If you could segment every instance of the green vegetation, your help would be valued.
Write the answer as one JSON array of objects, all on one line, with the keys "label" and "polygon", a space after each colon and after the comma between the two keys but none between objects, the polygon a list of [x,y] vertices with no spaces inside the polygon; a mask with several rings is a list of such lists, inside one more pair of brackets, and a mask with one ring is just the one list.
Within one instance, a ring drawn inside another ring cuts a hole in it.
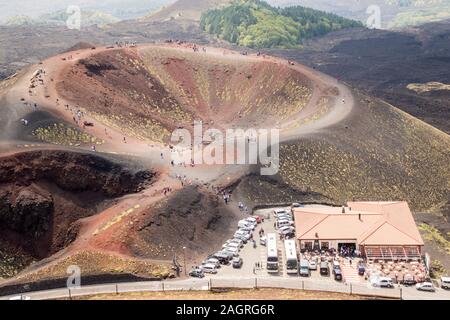
[{"label": "green vegetation", "polygon": [[440,6],[436,6],[419,9],[416,8],[402,12],[396,15],[395,19],[389,24],[389,28],[401,28],[409,26],[415,26],[427,23],[441,21],[450,18],[450,3],[445,5]]},{"label": "green vegetation", "polygon": [[439,230],[432,226],[424,223],[423,223],[419,225],[419,230],[422,231],[422,235],[425,240],[435,243],[440,250],[448,254],[450,254],[450,241],[445,238],[445,237]]},{"label": "green vegetation", "polygon": [[257,48],[283,48],[296,47],[305,39],[324,35],[332,31],[348,28],[359,27],[363,26],[361,22],[351,20],[332,14],[299,6],[295,6],[283,8],[276,8],[269,5],[265,2],[257,0],[237,0],[230,5],[224,8],[210,10],[204,13],[201,18],[201,28],[205,31],[229,42],[240,45]]},{"label": "green vegetation", "polygon": [[46,127],[40,127],[33,131],[33,135],[42,141],[58,145],[79,146],[85,144],[95,144],[99,145],[104,143],[104,141],[98,139],[88,134],[67,126],[61,123],[57,124],[50,125]]}]

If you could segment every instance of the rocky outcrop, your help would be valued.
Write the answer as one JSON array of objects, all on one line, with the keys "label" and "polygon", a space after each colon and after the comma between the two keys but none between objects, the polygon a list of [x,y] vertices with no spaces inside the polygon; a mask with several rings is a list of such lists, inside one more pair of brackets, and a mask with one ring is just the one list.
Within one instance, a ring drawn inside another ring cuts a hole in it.
[{"label": "rocky outcrop", "polygon": [[53,213],[53,200],[51,194],[40,192],[31,187],[26,187],[14,193],[10,191],[0,190],[0,223],[9,229],[25,235],[37,238],[43,235],[51,228],[51,224]]},{"label": "rocky outcrop", "polygon": [[111,160],[95,155],[61,151],[33,151],[0,158],[0,238],[19,246],[28,252],[34,257],[44,258],[62,249],[76,239],[80,227],[79,220],[94,215],[110,200],[127,194],[139,192],[153,182],[156,173],[152,171],[143,169],[128,161],[117,159]]},{"label": "rocky outcrop", "polygon": [[103,193],[106,197],[114,197],[143,190],[155,178],[155,173],[148,170],[133,170],[122,166],[109,160],[93,155],[70,152],[58,151],[37,151],[35,152],[22,153],[13,157],[5,158],[0,158],[0,184],[5,183],[14,183],[27,186],[36,181],[44,180],[55,184],[60,188],[67,191],[75,192],[90,191]]}]

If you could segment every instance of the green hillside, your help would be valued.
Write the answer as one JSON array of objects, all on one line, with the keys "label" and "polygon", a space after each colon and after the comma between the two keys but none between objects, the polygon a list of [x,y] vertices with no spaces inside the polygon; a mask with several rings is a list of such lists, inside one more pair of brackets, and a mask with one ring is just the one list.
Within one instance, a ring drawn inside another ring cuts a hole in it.
[{"label": "green hillside", "polygon": [[201,28],[205,31],[229,42],[240,45],[257,48],[286,48],[295,47],[302,43],[303,39],[324,35],[332,31],[348,28],[359,27],[363,27],[362,23],[344,18],[336,15],[320,11],[299,6],[295,6],[283,8],[275,8],[263,1],[255,0],[237,0],[230,5],[224,8],[209,10],[202,15],[201,20]]}]

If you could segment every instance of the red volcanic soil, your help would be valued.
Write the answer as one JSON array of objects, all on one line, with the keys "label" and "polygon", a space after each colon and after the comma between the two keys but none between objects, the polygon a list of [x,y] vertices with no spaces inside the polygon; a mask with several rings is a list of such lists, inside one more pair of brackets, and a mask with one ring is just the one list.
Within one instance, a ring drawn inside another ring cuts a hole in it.
[{"label": "red volcanic soil", "polygon": [[71,152],[57,151],[37,151],[17,154],[7,157],[0,158],[0,236],[2,240],[19,244],[32,255],[37,258],[46,257],[62,249],[76,238],[78,231],[77,221],[83,218],[91,216],[102,210],[112,199],[120,197],[126,194],[138,192],[152,183],[157,173],[147,170],[133,169],[107,159],[91,155]]},{"label": "red volcanic soil", "polygon": [[162,140],[168,137],[169,132],[178,127],[191,127],[193,120],[202,120],[206,123],[218,127],[227,127],[237,124],[248,127],[253,124],[273,126],[274,122],[283,122],[304,109],[313,94],[310,82],[303,74],[285,65],[281,65],[272,61],[241,56],[220,51],[196,53],[189,49],[149,46],[138,49],[116,49],[100,52],[67,67],[60,76],[56,87],[59,94],[67,101],[72,101],[104,122],[120,128],[138,137],[156,140]]},{"label": "red volcanic soil", "polygon": [[188,254],[188,260],[194,262],[195,260],[219,249],[221,244],[235,231],[235,226],[242,215],[232,209],[232,205],[227,205],[215,195],[202,188],[194,186],[189,186],[174,193],[171,197],[163,199],[152,206],[145,209],[140,220],[133,225],[133,229],[126,241],[127,248],[133,255],[153,259],[171,259],[175,253],[179,255],[183,252],[182,248],[186,247]]}]

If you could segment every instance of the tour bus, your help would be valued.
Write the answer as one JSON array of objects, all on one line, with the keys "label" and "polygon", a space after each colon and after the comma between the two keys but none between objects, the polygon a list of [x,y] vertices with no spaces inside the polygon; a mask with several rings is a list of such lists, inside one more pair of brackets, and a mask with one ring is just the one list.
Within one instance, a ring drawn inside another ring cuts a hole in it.
[{"label": "tour bus", "polygon": [[278,258],[277,239],[276,234],[272,233],[268,233],[270,234],[267,234],[267,271],[270,273],[278,273]]},{"label": "tour bus", "polygon": [[298,259],[295,240],[285,240],[284,243],[285,247],[286,261],[286,269],[288,274],[298,274]]}]

